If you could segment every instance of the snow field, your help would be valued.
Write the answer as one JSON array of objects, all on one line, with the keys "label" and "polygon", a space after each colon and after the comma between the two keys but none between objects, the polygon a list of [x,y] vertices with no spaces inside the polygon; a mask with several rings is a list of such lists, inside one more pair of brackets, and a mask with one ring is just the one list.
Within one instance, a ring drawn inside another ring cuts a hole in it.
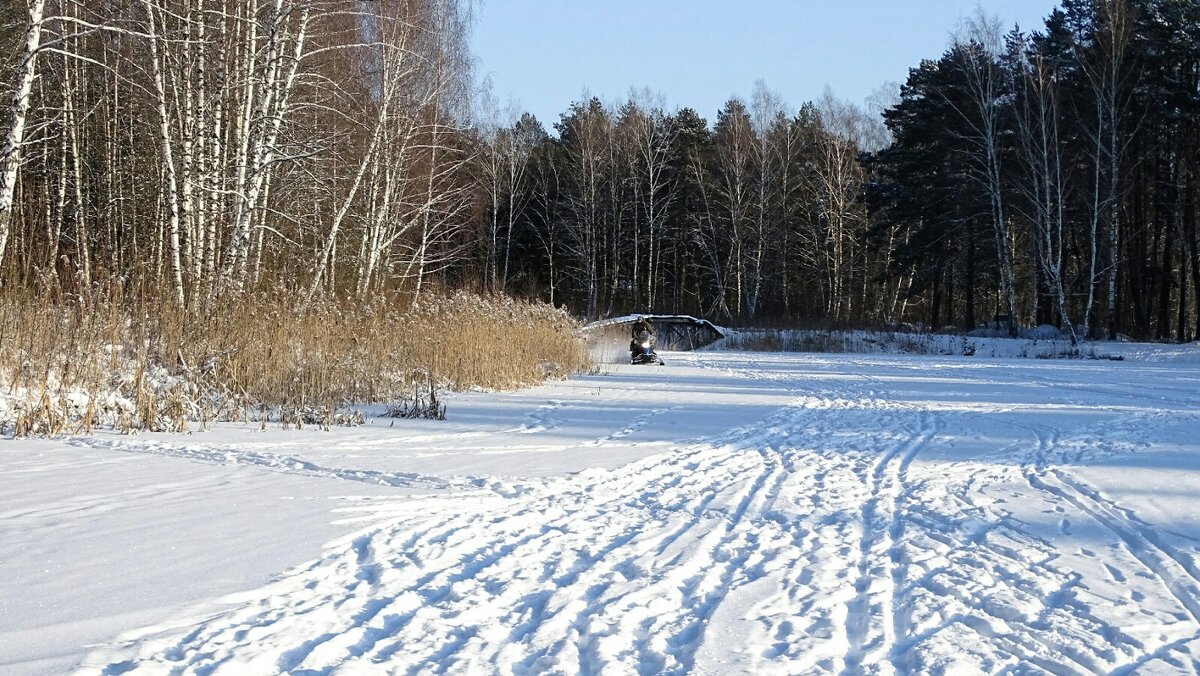
[{"label": "snow field", "polygon": [[[1194,500],[1200,487],[1200,369],[1191,362],[1061,362],[709,352],[669,355],[667,368],[614,367],[611,372],[515,395],[472,395],[457,403],[464,423],[278,436],[275,447],[237,430],[220,430],[200,445],[169,437],[79,441],[92,453],[179,463],[200,474],[235,469],[259,477],[371,487],[374,497],[341,504],[334,518],[358,529],[330,543],[321,556],[256,589],[208,601],[136,629],[87,654],[81,673],[881,673],[1195,673],[1200,657],[1200,532]],[[461,470],[480,466],[506,470],[475,474]],[[30,517],[25,529],[44,527],[43,517]]]}]

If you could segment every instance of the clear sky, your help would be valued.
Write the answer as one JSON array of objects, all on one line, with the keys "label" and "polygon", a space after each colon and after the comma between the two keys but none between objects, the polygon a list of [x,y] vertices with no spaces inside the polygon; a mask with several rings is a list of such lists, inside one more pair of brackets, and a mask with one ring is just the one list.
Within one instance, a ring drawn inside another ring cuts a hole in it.
[{"label": "clear sky", "polygon": [[822,95],[827,83],[837,97],[860,104],[886,81],[904,82],[909,68],[942,54],[956,28],[979,8],[1000,18],[1007,31],[1016,22],[1025,30],[1039,29],[1057,0],[672,0],[484,0],[477,10],[472,42],[478,78],[491,77],[494,95],[502,106],[509,102],[536,115],[549,130],[568,106],[588,93],[608,102],[626,98],[631,88],[647,88],[662,95],[668,108],[691,106],[711,122],[724,102],[734,94],[748,100],[756,80],[761,79],[793,109]]}]

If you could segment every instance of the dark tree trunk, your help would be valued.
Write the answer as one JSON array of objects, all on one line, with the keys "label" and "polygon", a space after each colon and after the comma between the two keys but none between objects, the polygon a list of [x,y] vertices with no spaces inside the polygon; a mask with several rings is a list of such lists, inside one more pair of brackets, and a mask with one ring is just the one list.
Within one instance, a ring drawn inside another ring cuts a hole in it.
[{"label": "dark tree trunk", "polygon": [[1186,330],[1187,332],[1187,301],[1188,271],[1189,263],[1186,251],[1186,247],[1181,241],[1180,248],[1180,260],[1179,293],[1177,308],[1177,319],[1176,340],[1181,343],[1187,341]]},{"label": "dark tree trunk", "polygon": [[1200,244],[1197,240],[1197,230],[1196,226],[1198,205],[1196,201],[1196,195],[1193,185],[1192,177],[1188,174],[1188,180],[1185,190],[1187,206],[1184,210],[1184,239],[1190,251],[1193,298],[1196,322],[1192,336],[1200,340]]},{"label": "dark tree trunk", "polygon": [[952,265],[947,276],[947,285],[945,315],[942,325],[933,327],[935,331],[947,325],[953,325],[955,312],[955,298],[956,290],[957,266]]},{"label": "dark tree trunk", "polygon": [[968,331],[975,329],[977,324],[975,308],[976,294],[976,251],[975,240],[971,236],[968,246],[966,266],[967,266],[967,276],[965,290],[965,303],[963,328]]},{"label": "dark tree trunk", "polygon": [[942,265],[939,263],[933,279],[930,318],[930,331],[936,331],[940,326],[942,294]]},{"label": "dark tree trunk", "polygon": [[1139,172],[1142,188],[1135,192],[1130,218],[1131,232],[1136,233],[1125,238],[1128,254],[1140,250],[1143,255],[1126,255],[1129,263],[1126,267],[1135,327],[1145,327],[1148,322],[1148,305],[1154,297],[1154,283],[1156,278],[1152,277],[1146,260],[1154,255],[1147,238],[1147,232],[1155,221],[1152,213],[1153,200],[1144,198],[1144,187],[1150,183],[1145,180],[1145,170]]},{"label": "dark tree trunk", "polygon": [[1158,313],[1155,330],[1155,335],[1158,340],[1165,340],[1169,338],[1170,332],[1170,305],[1173,276],[1173,264],[1172,253],[1175,245],[1170,236],[1172,228],[1164,228],[1164,239],[1161,265],[1159,266]]}]

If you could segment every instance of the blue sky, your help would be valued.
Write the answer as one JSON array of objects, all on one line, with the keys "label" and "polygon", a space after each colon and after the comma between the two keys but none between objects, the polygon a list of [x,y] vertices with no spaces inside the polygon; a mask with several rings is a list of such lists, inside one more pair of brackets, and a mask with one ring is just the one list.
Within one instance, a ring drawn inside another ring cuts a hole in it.
[{"label": "blue sky", "polygon": [[860,103],[887,80],[903,82],[909,67],[942,54],[956,28],[979,7],[1001,19],[1006,29],[1016,22],[1025,30],[1041,28],[1043,19],[1058,3],[1054,0],[1011,0],[984,2],[961,0],[628,0],[482,0],[476,16],[472,44],[479,78],[490,76],[497,100],[534,113],[549,130],[568,105],[588,92],[606,101],[622,100],[632,88],[646,87],[662,95],[669,108],[691,106],[711,122],[720,106],[734,94],[748,100],[756,80],[763,79],[792,109],[821,96],[828,83],[837,97]]}]

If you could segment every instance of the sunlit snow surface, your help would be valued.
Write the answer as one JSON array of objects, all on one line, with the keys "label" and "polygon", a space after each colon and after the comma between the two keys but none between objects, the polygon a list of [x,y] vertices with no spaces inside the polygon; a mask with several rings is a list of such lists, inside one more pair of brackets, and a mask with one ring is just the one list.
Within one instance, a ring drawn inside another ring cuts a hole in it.
[{"label": "sunlit snow surface", "polygon": [[1129,349],[1126,362],[934,357],[723,353],[666,354],[667,367],[608,365],[603,373],[516,393],[454,396],[445,423],[379,420],[355,429],[289,431],[229,425],[204,433],[1,443],[0,457],[0,672],[67,672],[82,661],[84,673],[757,673],[1195,673],[1200,653],[1200,347]]}]

